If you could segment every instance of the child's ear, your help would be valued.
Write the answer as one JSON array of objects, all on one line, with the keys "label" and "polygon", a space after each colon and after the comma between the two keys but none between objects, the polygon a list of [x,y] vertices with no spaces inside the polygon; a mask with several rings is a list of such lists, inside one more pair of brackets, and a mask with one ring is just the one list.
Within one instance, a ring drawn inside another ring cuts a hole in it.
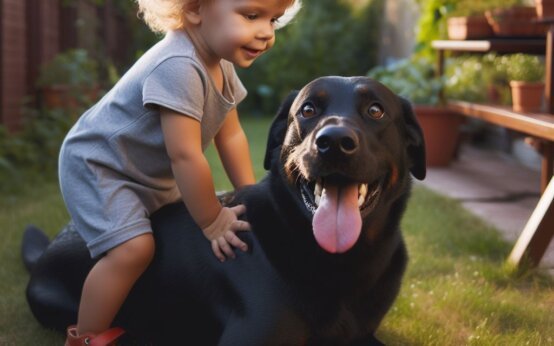
[{"label": "child's ear", "polygon": [[189,2],[186,6],[185,10],[185,14],[186,22],[193,25],[198,25],[201,23],[200,6],[200,1],[196,0],[194,0]]}]

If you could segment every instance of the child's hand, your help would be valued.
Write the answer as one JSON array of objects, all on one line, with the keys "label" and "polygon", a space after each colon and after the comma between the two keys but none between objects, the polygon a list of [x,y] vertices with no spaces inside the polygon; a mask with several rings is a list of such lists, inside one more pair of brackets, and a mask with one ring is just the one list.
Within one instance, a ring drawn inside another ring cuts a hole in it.
[{"label": "child's hand", "polygon": [[229,258],[235,258],[234,250],[230,246],[239,248],[244,251],[247,251],[247,245],[234,233],[238,231],[247,231],[251,230],[249,222],[238,220],[238,217],[246,211],[246,207],[243,205],[238,205],[230,208],[227,207],[223,207],[215,220],[207,227],[202,230],[207,239],[211,241],[212,249],[216,257],[223,262],[227,256]]}]

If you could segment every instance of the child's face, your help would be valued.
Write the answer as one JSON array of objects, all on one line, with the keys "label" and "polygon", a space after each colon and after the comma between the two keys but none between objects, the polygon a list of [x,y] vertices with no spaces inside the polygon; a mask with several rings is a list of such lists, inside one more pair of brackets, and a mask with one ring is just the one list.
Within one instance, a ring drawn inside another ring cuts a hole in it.
[{"label": "child's face", "polygon": [[287,2],[282,0],[212,0],[212,2],[200,8],[200,25],[197,27],[206,47],[213,58],[222,58],[242,67],[249,67],[255,59],[272,47],[275,41],[274,33],[276,20],[283,14],[287,7]]}]

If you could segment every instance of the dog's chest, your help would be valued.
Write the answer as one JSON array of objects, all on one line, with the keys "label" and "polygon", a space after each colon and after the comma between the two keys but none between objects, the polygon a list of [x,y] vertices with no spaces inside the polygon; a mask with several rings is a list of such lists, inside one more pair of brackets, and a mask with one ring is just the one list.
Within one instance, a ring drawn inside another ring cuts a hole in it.
[{"label": "dog's chest", "polygon": [[366,328],[360,324],[360,317],[356,315],[350,305],[350,304],[341,303],[336,307],[337,311],[325,321],[319,321],[320,323],[316,328],[312,342],[309,344],[334,344],[339,345],[347,343],[349,340],[353,340],[364,336],[367,332]]}]

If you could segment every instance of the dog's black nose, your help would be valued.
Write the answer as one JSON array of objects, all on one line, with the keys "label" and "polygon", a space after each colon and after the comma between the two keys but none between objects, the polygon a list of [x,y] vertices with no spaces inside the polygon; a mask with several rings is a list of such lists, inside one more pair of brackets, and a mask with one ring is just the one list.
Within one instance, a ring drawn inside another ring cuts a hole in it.
[{"label": "dog's black nose", "polygon": [[321,129],[317,133],[315,142],[318,152],[323,155],[336,155],[334,154],[352,155],[357,151],[359,142],[358,137],[354,130],[344,126],[328,125]]}]

